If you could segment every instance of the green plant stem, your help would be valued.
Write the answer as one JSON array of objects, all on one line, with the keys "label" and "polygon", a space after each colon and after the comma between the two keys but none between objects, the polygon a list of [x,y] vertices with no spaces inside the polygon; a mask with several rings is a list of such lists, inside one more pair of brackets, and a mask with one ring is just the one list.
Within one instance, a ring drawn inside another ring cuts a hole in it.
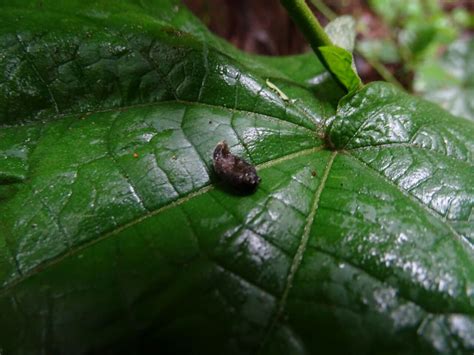
[{"label": "green plant stem", "polygon": [[317,48],[321,46],[331,46],[332,42],[324,30],[322,26],[321,26],[304,0],[281,0],[281,2],[301,31],[315,52],[318,52]]},{"label": "green plant stem", "polygon": [[344,90],[346,90],[345,86],[340,81],[335,73],[334,74],[321,53],[318,47],[327,46],[332,46],[333,44],[329,37],[324,30],[308,6],[305,0],[279,0],[287,10],[290,16],[299,28],[321,62],[336,81]]},{"label": "green plant stem", "polygon": [[[370,58],[364,55],[361,51],[356,48],[354,51],[357,55],[361,56],[381,77],[388,82],[404,90],[403,86],[390,71],[386,68],[384,64],[376,59]],[[332,22],[338,15],[333,11],[321,0],[311,0],[311,2],[322,15]]]}]

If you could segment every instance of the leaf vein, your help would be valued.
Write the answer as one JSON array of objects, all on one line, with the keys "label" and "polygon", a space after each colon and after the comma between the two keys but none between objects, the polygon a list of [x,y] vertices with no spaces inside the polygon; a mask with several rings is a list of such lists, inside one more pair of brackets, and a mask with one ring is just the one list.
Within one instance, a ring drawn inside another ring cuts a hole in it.
[{"label": "leaf vein", "polygon": [[40,81],[45,87],[48,92],[56,113],[59,114],[60,112],[57,101],[54,96],[52,91],[50,87],[43,77],[34,63],[29,59],[28,58],[29,55],[26,49],[26,45],[25,44],[21,38],[17,33],[16,38],[25,55],[26,55],[26,60],[30,65],[32,69],[35,73]]},{"label": "leaf vein", "polygon": [[332,153],[331,157],[329,159],[317,190],[316,190],[310,214],[308,216],[298,248],[292,262],[287,278],[286,284],[280,299],[274,316],[269,325],[259,348],[258,354],[259,352],[260,354],[273,331],[277,323],[283,314],[289,294],[294,282],[294,278],[301,264],[308,242],[312,228],[313,222],[318,209],[320,198],[330,172],[332,165],[337,154],[337,151]]},{"label": "leaf vein", "polygon": [[[174,207],[178,206],[214,189],[214,185],[208,184],[197,190],[193,191],[154,210],[151,210],[145,214],[139,217],[121,225],[116,228],[89,242],[68,251],[55,258],[45,261],[32,269],[27,273],[22,273],[21,277],[18,278],[12,282],[0,288],[0,296],[4,294],[17,285],[35,274],[39,271],[60,263],[63,260],[70,256],[74,255],[83,250],[95,244],[121,232],[149,218],[159,214]],[[308,155],[321,149],[321,147],[312,148],[271,160],[256,166],[259,170],[267,168],[285,161],[293,159],[298,156]]]}]

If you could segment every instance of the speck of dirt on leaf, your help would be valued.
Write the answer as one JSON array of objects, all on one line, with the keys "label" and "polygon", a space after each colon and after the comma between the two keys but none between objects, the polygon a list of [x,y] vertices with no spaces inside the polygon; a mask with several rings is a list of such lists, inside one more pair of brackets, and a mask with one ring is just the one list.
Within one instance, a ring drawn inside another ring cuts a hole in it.
[{"label": "speck of dirt on leaf", "polygon": [[208,123],[211,124],[212,124],[212,121],[210,119]]},{"label": "speck of dirt on leaf", "polygon": [[312,170],[311,174],[313,176],[311,177],[316,177],[317,175],[317,174],[316,170]]}]

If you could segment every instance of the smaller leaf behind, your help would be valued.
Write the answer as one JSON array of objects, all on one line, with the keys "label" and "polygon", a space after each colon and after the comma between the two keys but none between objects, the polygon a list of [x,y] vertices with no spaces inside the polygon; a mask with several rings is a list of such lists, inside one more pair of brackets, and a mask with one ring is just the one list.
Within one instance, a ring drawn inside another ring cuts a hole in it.
[{"label": "smaller leaf behind", "polygon": [[354,49],[356,32],[355,27],[355,20],[350,16],[342,16],[333,20],[325,27],[325,31],[333,44],[332,46],[321,46],[318,49],[322,58],[326,63],[327,66],[349,93],[351,93],[359,89],[362,85],[361,79],[358,75],[354,62],[352,54]]},{"label": "smaller leaf behind", "polygon": [[362,87],[362,82],[353,65],[353,59],[352,54],[345,49],[335,46],[323,46],[318,49],[331,71],[344,86],[347,89],[348,93],[352,93]]}]

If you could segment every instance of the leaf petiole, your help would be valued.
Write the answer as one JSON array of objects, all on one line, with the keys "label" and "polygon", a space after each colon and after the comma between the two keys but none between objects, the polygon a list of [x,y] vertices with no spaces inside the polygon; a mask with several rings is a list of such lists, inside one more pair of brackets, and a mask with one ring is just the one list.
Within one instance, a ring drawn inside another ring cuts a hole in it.
[{"label": "leaf petiole", "polygon": [[328,59],[321,50],[322,47],[330,48],[334,48],[334,45],[326,32],[312,12],[305,0],[279,0],[287,10],[290,16],[299,28],[321,62],[337,82],[346,92],[350,92],[361,87],[361,84],[356,73],[353,76],[357,77],[358,81],[354,87],[348,87],[346,82],[347,78],[338,71],[333,70],[339,65],[332,65],[326,60]]}]

